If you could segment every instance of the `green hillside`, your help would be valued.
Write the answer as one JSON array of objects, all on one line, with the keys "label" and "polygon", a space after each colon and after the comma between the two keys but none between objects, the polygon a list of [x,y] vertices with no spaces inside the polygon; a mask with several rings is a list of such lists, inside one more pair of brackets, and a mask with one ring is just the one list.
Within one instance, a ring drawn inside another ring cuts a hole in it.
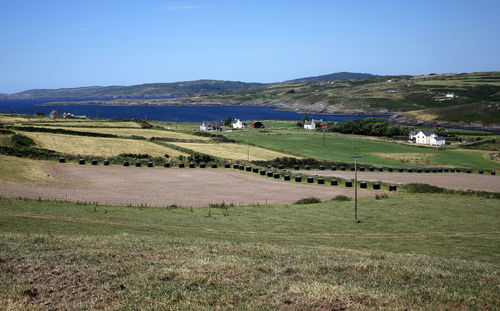
[{"label": "green hillside", "polygon": [[24,98],[28,97],[37,98],[90,98],[95,97],[99,98],[116,97],[128,97],[132,98],[149,97],[155,97],[190,96],[202,94],[222,93],[227,91],[242,90],[264,85],[259,83],[249,83],[234,81],[204,80],[191,81],[170,83],[155,83],[127,86],[108,86],[104,87],[98,86],[72,88],[50,89],[39,89],[29,90],[6,96],[9,98]]},{"label": "green hillside", "polygon": [[[330,81],[299,83],[275,84],[247,90],[207,96],[203,96],[203,101],[231,102],[236,103],[267,103],[278,102],[282,103],[282,107],[299,107],[305,110],[309,107],[313,112],[333,113],[339,111],[347,112],[351,111],[378,112],[402,112],[431,109],[423,112],[433,115],[431,119],[450,121],[481,121],[485,123],[500,123],[498,116],[500,109],[500,72],[486,72],[482,73],[452,74],[417,76],[379,76],[367,79]],[[466,108],[462,110],[462,116],[459,111],[450,115],[447,108],[459,106]],[[463,105],[481,105],[481,109],[471,114],[471,108]],[[453,97],[447,97],[446,94],[453,94]],[[190,98],[195,101],[201,98]]]}]

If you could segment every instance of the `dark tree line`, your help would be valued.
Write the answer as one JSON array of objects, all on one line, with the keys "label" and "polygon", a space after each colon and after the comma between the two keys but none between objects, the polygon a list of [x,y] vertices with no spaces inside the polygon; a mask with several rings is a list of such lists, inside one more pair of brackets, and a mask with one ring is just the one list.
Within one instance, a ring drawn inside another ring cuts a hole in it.
[{"label": "dark tree line", "polygon": [[363,119],[349,120],[335,124],[334,122],[328,122],[328,131],[333,132],[337,132],[345,134],[351,134],[373,136],[384,136],[388,137],[403,136],[408,136],[409,132],[414,129],[409,127],[403,126],[393,125],[389,124],[388,120],[383,118],[369,118]]}]

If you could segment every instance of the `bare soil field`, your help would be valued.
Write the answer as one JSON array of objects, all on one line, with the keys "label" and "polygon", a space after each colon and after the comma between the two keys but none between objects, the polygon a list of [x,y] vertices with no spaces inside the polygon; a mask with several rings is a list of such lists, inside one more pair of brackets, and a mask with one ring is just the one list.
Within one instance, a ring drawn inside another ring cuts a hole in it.
[{"label": "bare soil field", "polygon": [[[14,183],[0,182],[0,197],[16,197],[35,198],[89,202],[97,202],[110,205],[142,205],[163,207],[174,204],[185,207],[198,207],[207,206],[211,203],[230,203],[246,205],[253,204],[288,204],[293,203],[300,199],[313,196],[323,200],[328,200],[339,194],[354,196],[353,189],[338,188],[281,181],[276,180],[230,169],[146,168],[107,166],[82,166],[75,164],[60,164],[48,162],[40,162],[40,166],[47,173],[45,182],[40,185],[33,185]],[[359,191],[358,196],[363,197],[375,195],[374,191]]]},{"label": "bare soil field", "polygon": [[[365,181],[379,181],[397,184],[420,183],[424,183],[449,189],[460,190],[474,190],[494,192],[500,192],[500,176],[483,175],[460,173],[415,173],[383,172],[358,172],[358,180]],[[304,174],[325,176],[328,177],[337,177],[347,179],[354,179],[354,172],[340,171],[319,171],[297,171]]]}]

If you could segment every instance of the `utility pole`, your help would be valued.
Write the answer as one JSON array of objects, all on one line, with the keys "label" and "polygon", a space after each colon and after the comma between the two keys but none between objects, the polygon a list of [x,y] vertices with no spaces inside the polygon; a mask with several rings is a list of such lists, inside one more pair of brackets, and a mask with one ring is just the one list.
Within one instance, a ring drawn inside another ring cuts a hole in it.
[{"label": "utility pole", "polygon": [[350,155],[349,158],[354,158],[355,172],[355,186],[354,184],[355,192],[355,222],[358,223],[357,210],[357,159],[363,157],[363,155]]},{"label": "utility pole", "polygon": [[248,129],[246,129],[247,135],[246,134],[247,142],[247,161],[249,161],[249,153],[250,155],[249,148],[249,138]]}]

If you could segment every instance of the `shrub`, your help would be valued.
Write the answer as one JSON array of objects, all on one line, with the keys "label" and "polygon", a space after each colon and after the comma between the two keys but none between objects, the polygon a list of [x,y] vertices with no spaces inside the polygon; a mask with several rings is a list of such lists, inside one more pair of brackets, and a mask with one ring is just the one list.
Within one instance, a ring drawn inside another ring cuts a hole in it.
[{"label": "shrub", "polygon": [[0,127],[0,134],[8,135],[13,134],[15,133],[7,129],[1,128],[1,125]]},{"label": "shrub", "polygon": [[308,197],[310,198],[304,198],[299,200],[294,204],[312,204],[318,203],[322,202],[317,198],[313,197]]},{"label": "shrub", "polygon": [[22,148],[34,146],[36,145],[34,141],[30,138],[21,134],[16,134],[11,137],[11,139],[12,145],[15,147]]},{"label": "shrub", "polygon": [[419,183],[411,183],[403,186],[403,190],[404,189],[410,193],[443,193],[445,189],[435,186],[427,184]]},{"label": "shrub", "polygon": [[119,154],[119,157],[128,158],[145,159],[150,158],[150,155],[146,154],[142,154],[126,153],[123,153]]},{"label": "shrub", "polygon": [[351,201],[351,198],[344,195],[338,195],[336,196],[331,200],[336,201]]},{"label": "shrub", "polygon": [[203,154],[197,153],[196,152],[193,154],[188,156],[188,161],[197,163],[215,161],[215,158],[211,156]]},{"label": "shrub", "polygon": [[382,193],[384,194],[377,194],[375,197],[376,200],[384,199],[388,198],[388,194],[386,193]]}]

